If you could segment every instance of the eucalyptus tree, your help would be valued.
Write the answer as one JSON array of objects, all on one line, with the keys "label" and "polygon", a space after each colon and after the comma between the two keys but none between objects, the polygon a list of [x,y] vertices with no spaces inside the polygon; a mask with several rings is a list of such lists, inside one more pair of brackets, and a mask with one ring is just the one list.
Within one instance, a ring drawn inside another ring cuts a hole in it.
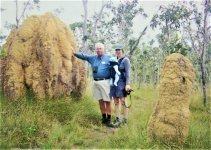
[{"label": "eucalyptus tree", "polygon": [[173,3],[167,6],[160,6],[158,13],[154,15],[152,21],[151,20],[151,25],[152,29],[157,28],[159,28],[161,32],[157,37],[160,44],[160,46],[164,52],[164,53],[169,54],[172,52],[172,44],[174,44],[176,39],[177,44],[178,43],[180,42],[178,38],[178,32],[180,32],[182,31],[182,27],[186,22],[188,17],[190,17],[191,13],[188,8],[183,5]]},{"label": "eucalyptus tree", "polygon": [[88,13],[89,13],[87,8],[88,2],[88,0],[82,0],[83,4],[84,11],[83,20],[83,30],[82,35],[83,33],[82,42],[82,51],[86,51],[94,49],[93,48],[93,41],[97,41],[95,36],[96,36],[97,29],[98,25],[101,20],[101,18],[104,14],[104,10],[109,4],[110,6],[110,1],[106,1],[102,0],[102,4],[99,12],[95,12],[94,17],[93,15],[94,21],[90,21],[88,18]]},{"label": "eucalyptus tree", "polygon": [[180,45],[174,45],[177,46],[184,46],[186,50],[191,49],[187,47],[191,47],[192,51],[186,53],[190,56],[197,55],[195,60],[197,61],[200,67],[202,88],[203,93],[204,105],[206,105],[206,79],[207,75],[206,70],[207,70],[206,59],[206,51],[208,50],[208,46],[210,41],[210,25],[208,25],[208,20],[210,20],[210,16],[209,14],[211,11],[210,1],[204,0],[202,6],[192,1],[190,2],[174,3],[166,7],[162,6],[161,5],[159,13],[154,16],[151,26],[153,28],[159,27],[162,32],[159,37],[159,42],[162,49],[168,53],[171,53],[170,47],[172,42],[171,38],[175,33],[180,32],[181,36],[180,41]]},{"label": "eucalyptus tree", "polygon": [[153,42],[155,41],[151,40],[150,42],[146,43],[142,43],[142,45],[135,49],[134,54],[131,58],[132,77],[135,84],[139,87],[142,85],[150,84],[153,85],[157,85],[159,81],[160,69],[160,65],[161,67],[162,60],[160,55],[162,55],[161,51],[158,47],[154,46]]},{"label": "eucalyptus tree", "polygon": [[207,38],[211,37],[207,34],[211,33],[207,30],[211,28],[211,26],[208,26],[208,20],[210,21],[211,18],[208,15],[209,12],[211,15],[211,4],[210,0],[205,0],[204,3],[204,11],[203,18],[202,22],[203,20],[202,33],[201,32],[203,39],[202,47],[200,63],[202,75],[202,84],[203,94],[204,104],[205,106],[207,101],[206,90],[206,70],[207,72],[205,64],[206,60],[206,52],[208,49],[208,44],[210,43],[210,39]]},{"label": "eucalyptus tree", "polygon": [[79,44],[80,50],[80,51],[88,53],[92,53],[94,49],[94,43],[100,41],[106,44],[106,48],[107,47],[113,43],[112,41],[115,35],[115,33],[109,21],[110,14],[109,13],[107,7],[109,7],[110,3],[108,2],[102,1],[102,4],[99,12],[94,12],[94,14],[88,18],[88,16],[87,14],[90,12],[87,10],[88,0],[87,3],[84,3],[84,8],[86,8],[84,12],[85,12],[86,15],[81,16],[83,17],[83,21],[81,22],[76,22],[72,24],[70,24],[70,27],[74,32],[77,38]]},{"label": "eucalyptus tree", "polygon": [[[192,48],[197,55],[201,74],[200,75],[200,79],[202,86],[203,98],[204,104],[206,107],[207,99],[207,93],[206,88],[207,90],[206,83],[209,82],[208,77],[208,68],[210,61],[209,57],[206,57],[207,54],[209,54],[209,46],[211,43],[211,26],[210,22],[211,18],[211,4],[210,0],[204,0],[202,3],[200,9],[194,2],[190,2],[189,5],[193,9],[189,10],[192,12],[192,16],[188,18],[189,20],[188,26],[185,31],[188,33],[189,37],[189,41],[191,41]],[[195,27],[194,29],[191,25],[191,23],[195,25]]]},{"label": "eucalyptus tree", "polygon": [[[77,32],[83,35],[82,36],[78,36],[82,39],[81,45],[82,43],[82,51],[86,51],[93,48],[93,44],[97,41],[101,41],[105,43],[107,47],[112,48],[112,45],[117,42],[121,42],[125,44],[127,50],[128,48],[129,50],[129,43],[133,33],[132,29],[133,27],[133,21],[136,16],[140,15],[147,16],[145,13],[138,0],[116,2],[108,1],[103,0],[99,11],[89,18],[88,19],[88,14],[89,12],[87,8],[88,2],[88,0],[83,0],[84,13],[83,18],[83,25],[81,28],[81,24],[77,24],[80,26],[74,27],[76,33]],[[134,43],[135,47],[131,47],[133,50],[138,46],[137,41],[139,41],[146,30],[145,28],[141,33],[141,36],[134,41],[137,43]],[[73,26],[77,25],[75,24],[73,25]]]},{"label": "eucalyptus tree", "polygon": [[[144,11],[144,10],[141,6],[138,0],[133,0],[131,1],[119,1],[121,2],[117,5],[111,5],[110,9],[112,13],[113,16],[110,22],[111,22],[111,26],[112,24],[116,30],[117,28],[117,42],[121,42],[125,44],[126,49],[130,49],[128,53],[130,54],[131,49],[135,50],[137,46],[134,48],[133,47],[137,40],[140,41],[141,38],[138,38],[132,39],[135,42],[131,41],[132,35],[133,33],[132,26],[133,28],[133,22],[136,16],[141,15],[145,17],[147,17],[147,15]],[[141,34],[142,36],[145,31],[146,31],[146,27]]]},{"label": "eucalyptus tree", "polygon": [[[36,6],[39,10],[39,2],[41,1],[37,0],[29,0],[25,2],[21,1],[21,2],[17,0],[14,1],[15,5],[15,22],[17,23],[11,23],[7,21],[4,24],[4,28],[8,30],[10,30],[14,28],[18,28],[20,24],[20,23],[25,17],[27,13],[27,11],[34,9]],[[0,33],[0,45],[1,45],[3,41],[4,41],[7,36],[5,34],[4,36],[2,32],[3,28]],[[2,14],[3,16],[5,12],[6,14],[8,10],[4,8],[3,9],[3,5],[0,9],[1,16]],[[23,8],[19,7],[22,5]]]},{"label": "eucalyptus tree", "polygon": [[94,43],[98,41],[99,41],[105,44],[108,51],[110,51],[110,48],[111,50],[113,45],[116,41],[117,33],[116,33],[114,28],[110,22],[109,21],[109,20],[111,16],[107,7],[108,7],[108,5],[104,11],[105,12],[101,15],[101,19],[99,20],[97,25],[95,27],[95,23],[97,19],[97,13],[96,13],[88,20],[88,24],[91,26],[88,28],[88,32],[91,33],[93,33],[93,26],[95,30],[95,34],[92,34],[91,38],[89,39],[90,41],[90,46],[93,46],[93,42]]},{"label": "eucalyptus tree", "polygon": [[16,28],[19,28],[20,23],[24,18],[26,14],[27,9],[30,10],[34,9],[35,5],[39,10],[39,2],[41,1],[37,0],[27,0],[27,1],[23,3],[23,8],[21,11],[19,6],[20,4],[19,0],[16,0],[14,1],[16,6],[15,8],[16,16]]}]

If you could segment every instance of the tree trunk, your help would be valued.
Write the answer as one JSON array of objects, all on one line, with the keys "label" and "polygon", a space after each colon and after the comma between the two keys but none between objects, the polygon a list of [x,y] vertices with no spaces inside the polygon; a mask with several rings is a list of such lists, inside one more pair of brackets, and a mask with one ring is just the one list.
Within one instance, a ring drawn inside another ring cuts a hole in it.
[{"label": "tree trunk", "polygon": [[201,74],[202,84],[203,98],[204,106],[206,106],[207,99],[206,94],[206,75],[205,60],[207,45],[207,22],[208,8],[209,4],[208,6],[208,0],[205,0],[204,9],[204,18],[203,22],[204,20],[203,24],[204,22],[203,27],[203,41],[202,48],[200,65],[201,69]]},{"label": "tree trunk", "polygon": [[88,45],[87,40],[90,39],[94,42],[96,42],[96,39],[94,38],[96,33],[97,27],[98,22],[100,21],[103,13],[103,11],[105,7],[109,2],[105,3],[103,0],[102,5],[102,6],[99,13],[98,14],[93,26],[92,31],[91,29],[91,33],[87,33],[87,19],[88,15],[87,6],[88,0],[83,0],[84,14],[83,32],[82,48],[83,53],[84,52],[87,52],[88,50]]},{"label": "tree trunk", "polygon": [[159,58],[158,56],[159,59],[158,64],[157,79],[157,85],[161,84],[160,83],[160,74],[161,62],[162,56],[160,54],[160,49],[157,50],[159,50],[158,53]]},{"label": "tree trunk", "polygon": [[18,11],[18,0],[15,0],[16,8],[16,28],[19,28],[20,22],[22,18],[24,18],[25,13],[27,8],[29,5],[31,0],[28,0],[24,7],[24,8],[19,18]]},{"label": "tree trunk", "polygon": [[146,81],[145,68],[143,66],[142,77],[142,85],[144,86],[146,82]]},{"label": "tree trunk", "polygon": [[148,27],[152,21],[153,19],[153,17],[152,17],[149,23],[143,30],[140,34],[134,45],[135,46],[132,46],[129,52],[129,53],[128,57],[131,58],[131,57],[133,54],[133,53],[137,47],[140,41],[140,40],[145,33]]},{"label": "tree trunk", "polygon": [[141,87],[141,78],[139,76],[138,81],[138,89],[142,88]]},{"label": "tree trunk", "polygon": [[87,9],[87,0],[83,0],[84,12],[84,18],[83,29],[83,33],[82,46],[82,50],[83,52],[87,51],[87,41],[88,37],[87,30],[87,18],[88,14]]},{"label": "tree trunk", "polygon": [[95,42],[94,38],[96,33],[97,26],[97,23],[101,20],[102,14],[104,9],[107,4],[103,1],[102,4],[102,6],[100,10],[99,14],[98,14],[96,19],[94,25],[91,36],[91,37]]}]

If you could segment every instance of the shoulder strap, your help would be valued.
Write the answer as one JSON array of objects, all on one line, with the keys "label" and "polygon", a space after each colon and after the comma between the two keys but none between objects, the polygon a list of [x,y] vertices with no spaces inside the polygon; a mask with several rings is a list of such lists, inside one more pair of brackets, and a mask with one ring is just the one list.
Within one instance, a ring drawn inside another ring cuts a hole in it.
[{"label": "shoulder strap", "polygon": [[122,57],[119,61],[119,66],[123,60],[125,57]]},{"label": "shoulder strap", "polygon": [[119,68],[118,69],[121,73],[120,77],[121,76],[120,78],[125,79],[126,79],[125,76],[125,67],[124,69],[120,69],[120,65],[124,59],[126,57],[124,57],[122,58],[118,61],[119,65],[118,63]]}]

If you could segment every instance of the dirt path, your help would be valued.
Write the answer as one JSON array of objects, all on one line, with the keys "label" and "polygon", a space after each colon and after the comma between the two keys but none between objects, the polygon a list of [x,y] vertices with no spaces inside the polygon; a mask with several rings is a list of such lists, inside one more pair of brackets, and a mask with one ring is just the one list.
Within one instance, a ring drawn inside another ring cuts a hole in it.
[{"label": "dirt path", "polygon": [[[91,148],[100,148],[100,146],[103,140],[108,139],[115,135],[115,133],[119,134],[117,133],[123,128],[109,128],[105,126],[100,125],[102,126],[93,125],[88,131],[87,135],[86,136],[86,140],[84,144],[88,147]],[[131,127],[126,129],[128,130],[132,127],[133,128],[138,128],[141,118],[141,115],[146,115],[144,114],[146,106],[148,108],[149,106],[147,105],[153,105],[147,100],[147,96],[139,97],[141,96],[132,95],[132,105],[129,110],[129,119],[128,126],[130,126]],[[140,119],[137,120],[136,118],[140,118]],[[111,105],[114,106],[114,104]],[[128,103],[130,103],[129,101]],[[113,112],[114,114],[114,111]]]},{"label": "dirt path", "polygon": [[85,146],[86,145],[88,147],[95,148],[99,148],[99,147],[101,143],[105,138],[109,138],[111,136],[120,129],[115,128],[111,128],[101,125],[103,126],[93,126],[93,127],[89,129],[89,131],[86,136]]}]

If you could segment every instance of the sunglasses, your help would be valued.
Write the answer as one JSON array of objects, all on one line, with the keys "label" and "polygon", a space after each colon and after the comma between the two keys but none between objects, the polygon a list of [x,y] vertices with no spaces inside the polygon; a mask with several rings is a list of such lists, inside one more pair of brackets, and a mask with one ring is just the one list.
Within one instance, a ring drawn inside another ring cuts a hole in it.
[{"label": "sunglasses", "polygon": [[121,49],[115,49],[115,51],[121,51]]}]

